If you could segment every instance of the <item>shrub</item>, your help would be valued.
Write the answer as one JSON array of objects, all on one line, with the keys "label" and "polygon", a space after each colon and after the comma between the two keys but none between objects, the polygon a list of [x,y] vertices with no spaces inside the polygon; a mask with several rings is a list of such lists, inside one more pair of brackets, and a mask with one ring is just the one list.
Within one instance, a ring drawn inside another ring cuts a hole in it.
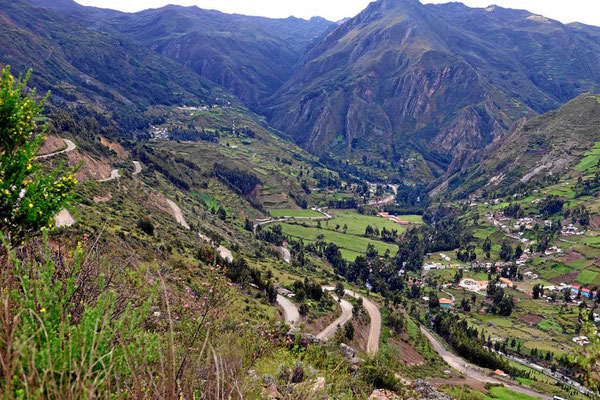
[{"label": "shrub", "polygon": [[154,225],[151,220],[147,217],[144,217],[138,221],[137,227],[145,233],[150,236],[154,236]]},{"label": "shrub", "polygon": [[0,230],[11,244],[22,242],[26,235],[37,234],[42,227],[52,227],[54,217],[66,204],[69,199],[71,190],[77,182],[74,176],[75,169],[64,172],[62,166],[47,175],[43,175],[35,158],[45,138],[43,134],[47,126],[40,124],[43,120],[38,116],[42,112],[45,99],[39,102],[35,100],[36,93],[35,89],[25,95],[25,88],[31,73],[30,71],[25,78],[20,77],[16,80],[10,73],[10,67],[3,68],[0,80]]}]

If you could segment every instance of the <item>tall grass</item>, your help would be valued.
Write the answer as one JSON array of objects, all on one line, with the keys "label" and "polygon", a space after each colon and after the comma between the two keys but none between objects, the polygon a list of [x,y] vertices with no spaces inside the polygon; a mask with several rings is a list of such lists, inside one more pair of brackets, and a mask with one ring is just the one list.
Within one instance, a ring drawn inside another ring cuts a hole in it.
[{"label": "tall grass", "polygon": [[163,277],[160,271],[156,273],[154,289],[136,293],[136,289],[118,282],[122,266],[101,267],[99,261],[102,257],[92,256],[96,244],[80,245],[70,254],[65,255],[63,251],[51,251],[48,240],[33,242],[14,251],[6,244],[0,248],[0,398],[5,400],[20,399],[197,399],[226,399],[243,398],[249,390],[246,371],[255,358],[264,355],[271,342],[260,336],[255,328],[224,322],[223,317],[237,288],[225,279],[224,270],[216,266],[203,268],[199,282],[194,286],[176,276]]}]

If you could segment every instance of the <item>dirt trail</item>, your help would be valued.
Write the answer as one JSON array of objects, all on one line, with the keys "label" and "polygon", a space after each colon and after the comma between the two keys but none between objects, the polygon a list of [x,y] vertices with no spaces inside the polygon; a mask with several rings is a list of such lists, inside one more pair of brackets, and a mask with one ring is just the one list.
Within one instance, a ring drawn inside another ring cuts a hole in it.
[{"label": "dirt trail", "polygon": [[[367,353],[372,354],[376,353],[379,348],[379,343],[381,332],[381,315],[377,306],[366,297],[346,288],[345,293],[358,299],[362,299],[364,306],[370,317],[369,333],[367,345]],[[323,290],[333,291],[335,287],[329,286],[324,286]]]},{"label": "dirt trail", "polygon": [[133,161],[134,167],[134,172],[131,174],[134,176],[140,174],[142,170],[141,163],[138,161]]},{"label": "dirt trail", "polygon": [[112,170],[111,173],[110,177],[109,177],[105,179],[99,180],[96,182],[108,182],[119,178],[120,176],[119,170]]},{"label": "dirt trail", "polygon": [[72,151],[76,149],[76,146],[71,140],[62,138],[66,145],[66,148],[62,150],[55,152],[43,155],[36,156],[35,159],[44,159],[49,158],[54,156]]},{"label": "dirt trail", "polygon": [[[352,317],[352,312],[353,308],[352,304],[347,301],[342,299],[339,304],[342,310],[342,312],[340,316],[320,333],[317,336],[318,339],[325,341],[329,339],[337,330],[339,327],[343,327],[345,323],[349,321]],[[334,297],[336,300],[338,299],[335,295]]]},{"label": "dirt trail", "polygon": [[253,228],[254,228],[255,233],[258,226],[267,225],[273,223],[292,221],[323,221],[332,219],[333,217],[321,208],[314,208],[311,210],[319,213],[324,216],[318,217],[282,217],[274,219],[275,218],[270,217],[264,220],[259,220],[260,222],[255,223]]},{"label": "dirt trail", "polygon": [[285,321],[290,325],[295,326],[300,320],[300,315],[297,307],[289,299],[279,294],[277,296],[277,302],[281,307],[283,309]]},{"label": "dirt trail", "polygon": [[190,230],[190,226],[187,223],[180,208],[176,203],[169,199],[166,199],[167,202],[174,214],[174,216],[177,222],[185,228]]},{"label": "dirt trail", "polygon": [[291,261],[291,255],[290,250],[282,246],[281,246],[277,248],[279,249],[281,255],[285,262],[290,263]]},{"label": "dirt trail", "polygon": [[503,385],[507,388],[513,391],[537,398],[546,399],[551,399],[552,397],[546,396],[520,386],[512,385],[506,382],[487,375],[482,369],[464,360],[447,350],[433,334],[423,327],[421,327],[421,332],[428,338],[434,349],[444,360],[450,366],[466,376],[474,380],[485,383],[490,383]]}]

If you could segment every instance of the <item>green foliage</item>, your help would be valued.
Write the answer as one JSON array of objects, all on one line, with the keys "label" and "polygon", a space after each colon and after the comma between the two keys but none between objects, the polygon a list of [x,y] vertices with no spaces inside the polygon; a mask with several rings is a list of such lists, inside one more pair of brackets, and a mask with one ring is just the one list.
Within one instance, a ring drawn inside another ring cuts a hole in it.
[{"label": "green foliage", "polygon": [[10,67],[3,68],[0,84],[0,230],[13,245],[24,239],[26,235],[39,232],[41,227],[52,227],[54,217],[66,204],[70,197],[70,192],[77,182],[72,170],[64,173],[60,168],[47,175],[42,174],[35,158],[44,138],[43,134],[45,128],[39,115],[42,111],[44,100],[37,102],[35,89],[26,94],[26,86],[31,73],[17,79],[10,74]]},{"label": "green foliage", "polygon": [[401,384],[390,366],[391,362],[380,352],[375,355],[367,358],[364,362],[360,371],[361,378],[368,383],[378,388],[384,389],[397,390]]},{"label": "green foliage", "polygon": [[118,393],[120,381],[131,376],[131,363],[144,363],[153,361],[152,355],[156,355],[157,336],[143,330],[143,323],[149,311],[150,300],[140,307],[127,306],[123,309],[117,309],[114,292],[106,289],[103,276],[99,279],[98,296],[93,302],[84,301],[78,279],[83,260],[83,252],[80,246],[75,252],[73,267],[58,266],[52,258],[46,244],[46,254],[41,261],[22,262],[8,246],[4,249],[7,253],[2,266],[4,283],[12,281],[16,285],[4,286],[0,289],[3,311],[4,333],[10,332],[10,341],[0,348],[0,357],[3,361],[2,372],[0,376],[0,390],[11,398],[38,398],[44,393],[44,398],[110,398],[111,394]]}]

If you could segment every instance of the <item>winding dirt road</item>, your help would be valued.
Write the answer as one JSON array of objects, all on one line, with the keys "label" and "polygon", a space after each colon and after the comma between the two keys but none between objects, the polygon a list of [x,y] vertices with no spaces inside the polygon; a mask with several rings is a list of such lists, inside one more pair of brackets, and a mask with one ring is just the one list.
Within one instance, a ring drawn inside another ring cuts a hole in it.
[{"label": "winding dirt road", "polygon": [[[367,345],[367,353],[372,354],[376,353],[379,349],[379,344],[381,333],[381,315],[377,306],[366,297],[346,288],[345,293],[358,299],[362,299],[364,306],[370,317],[369,333]],[[323,290],[333,291],[335,288],[331,286],[324,286]]]},{"label": "winding dirt road", "polygon": [[546,399],[552,399],[552,397],[546,396],[520,386],[510,384],[506,382],[487,375],[482,369],[464,360],[447,350],[433,334],[423,327],[421,325],[421,332],[427,337],[435,351],[442,357],[447,364],[469,378],[485,383],[490,383],[503,385],[507,388],[513,391],[537,398]]},{"label": "winding dirt road", "polygon": [[105,179],[99,180],[96,182],[108,182],[119,178],[120,176],[119,170],[112,170],[111,173],[110,177],[109,177]]},{"label": "winding dirt road", "polygon": [[76,146],[71,140],[63,138],[62,139],[66,145],[66,148],[62,150],[55,152],[47,154],[36,156],[35,159],[44,159],[56,156],[57,155],[65,153],[72,151],[76,149]]},{"label": "winding dirt road", "polygon": [[278,294],[276,300],[283,310],[285,322],[293,326],[297,325],[300,320],[300,315],[298,309],[293,302],[284,296]]},{"label": "winding dirt road", "polygon": [[[323,341],[327,341],[336,331],[352,318],[352,312],[353,308],[352,304],[347,301],[342,299],[339,304],[342,310],[342,314],[332,323],[321,332],[317,336],[317,338]],[[334,296],[333,297],[338,301],[338,297]]]}]

